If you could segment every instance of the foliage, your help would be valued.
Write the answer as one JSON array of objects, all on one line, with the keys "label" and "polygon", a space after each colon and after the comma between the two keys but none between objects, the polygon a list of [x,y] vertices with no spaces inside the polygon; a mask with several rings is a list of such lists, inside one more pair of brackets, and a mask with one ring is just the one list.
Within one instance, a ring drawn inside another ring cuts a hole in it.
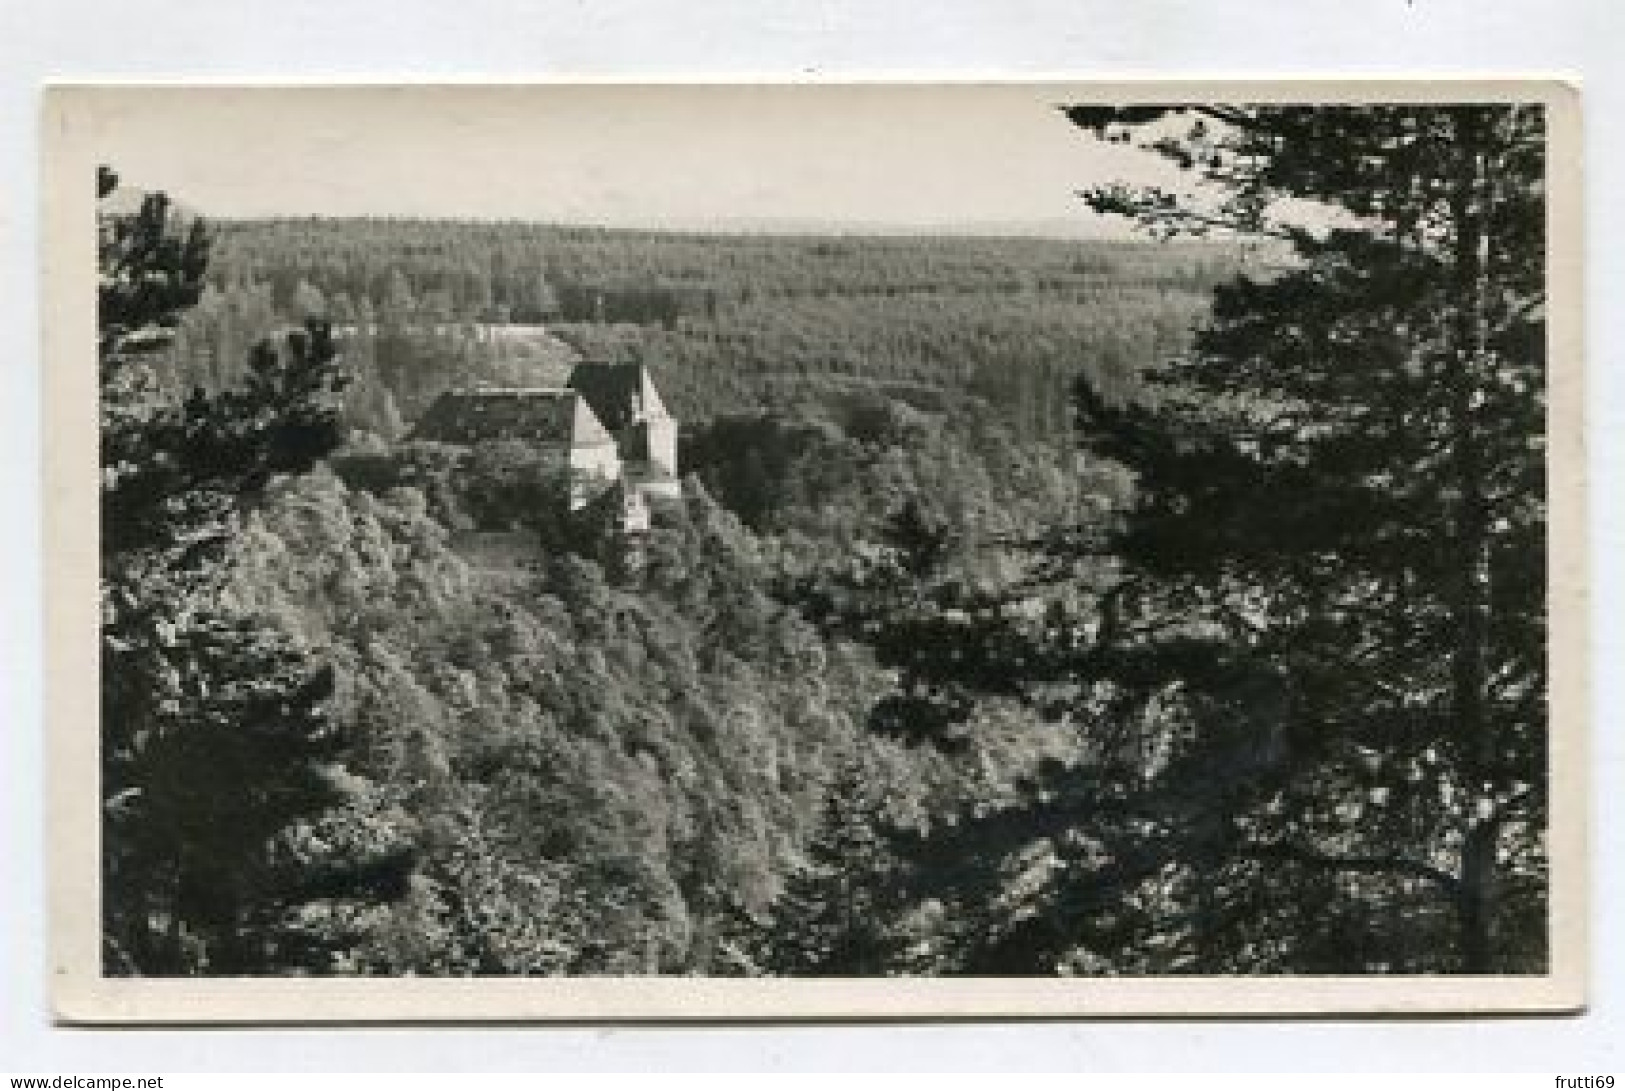
[{"label": "foliage", "polygon": [[1058,396],[1081,366],[1120,386],[1145,362],[1181,349],[1211,286],[1250,256],[1240,247],[1207,243],[1180,248],[1133,243],[1068,243],[1040,239],[819,238],[668,234],[510,224],[300,219],[223,224],[206,289],[180,329],[163,378],[178,389],[197,382],[213,390],[235,378],[247,338],[311,317],[332,321],[354,380],[346,397],[346,422],[387,441],[398,439],[440,391],[476,382],[543,386],[563,380],[574,343],[589,355],[628,354],[647,363],[675,415],[690,424],[763,409],[787,413],[870,389],[925,410],[982,399],[1025,435],[1060,441],[1069,429],[1064,399]]},{"label": "foliage", "polygon": [[[507,224],[280,221],[226,226],[205,276],[201,244],[138,224],[123,244],[171,269],[105,301],[109,633],[118,669],[120,742],[109,774],[148,781],[127,798],[123,905],[180,904],[185,927],[144,943],[195,970],[237,966],[378,974],[1447,972],[1544,966],[1545,809],[1540,118],[1528,109],[1212,107],[1068,111],[1104,139],[1138,143],[1199,175],[1193,199],[1108,185],[1087,198],[1161,235],[1230,235],[1226,245],[674,235]],[[634,541],[569,512],[558,453],[517,442],[455,447],[410,438],[411,421],[448,386],[557,384],[575,353],[643,361],[682,422],[683,504]],[[207,810],[186,896],[161,881],[171,844],[140,806]],[[246,818],[226,808],[259,801],[230,778],[254,765],[287,790]],[[259,331],[308,316],[318,321],[277,352],[245,353]],[[225,823],[248,829],[264,854],[226,858]],[[219,799],[182,774],[208,759],[220,762]],[[341,344],[355,379],[338,399],[331,358]],[[1259,236],[1290,244],[1289,259],[1260,259]],[[342,422],[362,432],[332,452]]]},{"label": "foliage", "polygon": [[[1120,707],[1137,708],[1168,751],[1143,794],[1159,840],[1185,849],[1181,881],[1206,890],[1190,943],[1202,966],[1325,970],[1530,971],[1545,964],[1541,896],[1545,881],[1545,748],[1542,238],[1543,128],[1538,107],[1196,108],[1147,118],[1090,112],[1080,121],[1152,132],[1148,146],[1199,171],[1228,195],[1215,212],[1117,188],[1090,198],[1161,229],[1279,230],[1294,242],[1299,265],[1278,278],[1225,285],[1191,355],[1152,374],[1155,395],[1124,406],[1080,386],[1080,431],[1087,452],[1131,467],[1138,488],[1110,545],[1127,563],[1096,663]],[[1334,204],[1348,225],[1317,231],[1277,219],[1283,197]]]},{"label": "foliage", "polygon": [[1077,431],[1087,467],[1131,473],[1130,491],[1103,473],[1070,531],[1031,534],[1038,551],[1027,578],[972,597],[940,566],[941,532],[905,508],[889,547],[813,590],[813,609],[896,668],[902,691],[879,705],[887,732],[960,748],[988,695],[1012,697],[1074,731],[1079,748],[1040,765],[1014,798],[983,802],[901,848],[944,924],[931,951],[941,972],[1535,972],[1545,966],[1545,742],[1541,117],[1528,107],[1322,109],[1206,108],[1069,111],[1106,139],[1133,140],[1204,175],[1209,202],[1192,206],[1164,192],[1105,185],[1087,195],[1097,210],[1129,214],[1158,234],[1223,230],[1280,235],[1295,247],[1291,264],[1222,286],[1189,354],[1143,370],[1141,392],[1079,373]]},{"label": "foliage", "polygon": [[807,846],[805,863],[791,872],[756,935],[755,964],[770,974],[790,976],[879,976],[895,969],[902,957],[903,935],[899,929],[903,906],[893,886],[898,865],[886,844],[887,828],[882,806],[877,802],[877,773],[850,757],[839,766],[826,794],[820,821]]},{"label": "foliage", "polygon": [[477,550],[436,520],[414,486],[390,486],[380,495],[351,489],[335,476],[311,476],[288,488],[254,525],[247,552],[260,562],[240,573],[234,594],[280,612],[329,647],[342,679],[336,712],[357,736],[360,772],[402,794],[394,835],[416,847],[409,900],[373,918],[358,966],[371,972],[572,973],[704,969],[712,957],[711,938],[726,913],[722,892],[759,908],[773,894],[781,859],[800,839],[816,812],[815,778],[826,756],[851,735],[865,685],[861,664],[828,654],[805,625],[766,595],[755,548],[738,523],[696,490],[687,500],[688,517],[649,536],[640,575],[620,582],[598,564],[528,531],[506,532],[503,551]]}]

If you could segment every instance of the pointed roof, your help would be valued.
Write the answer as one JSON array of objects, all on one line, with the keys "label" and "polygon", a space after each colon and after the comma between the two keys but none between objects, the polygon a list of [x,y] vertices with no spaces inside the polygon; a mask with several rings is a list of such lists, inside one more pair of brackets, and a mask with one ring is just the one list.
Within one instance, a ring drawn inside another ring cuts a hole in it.
[{"label": "pointed roof", "polygon": [[516,439],[542,443],[584,445],[614,442],[583,399],[575,391],[553,388],[478,389],[446,391],[433,403],[414,429],[413,438],[468,444],[489,440]]}]

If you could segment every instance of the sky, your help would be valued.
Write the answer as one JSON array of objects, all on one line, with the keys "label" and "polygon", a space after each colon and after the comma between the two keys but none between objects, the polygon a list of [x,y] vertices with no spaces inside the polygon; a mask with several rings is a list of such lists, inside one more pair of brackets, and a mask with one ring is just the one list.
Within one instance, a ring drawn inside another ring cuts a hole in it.
[{"label": "sky", "polygon": [[968,232],[1123,235],[1127,226],[1093,216],[1076,196],[1077,189],[1104,180],[1171,182],[1174,170],[1144,152],[1096,141],[1069,123],[1054,106],[1068,98],[1064,88],[1033,85],[882,86],[735,85],[192,89],[176,87],[121,91],[94,115],[98,153],[131,185],[162,190],[207,216],[356,215],[507,219],[678,228],[896,227]]}]

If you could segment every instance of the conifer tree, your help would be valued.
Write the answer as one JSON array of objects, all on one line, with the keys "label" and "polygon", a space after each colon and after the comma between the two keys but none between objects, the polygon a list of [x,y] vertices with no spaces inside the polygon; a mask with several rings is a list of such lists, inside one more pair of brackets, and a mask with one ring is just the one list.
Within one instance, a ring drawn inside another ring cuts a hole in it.
[{"label": "conifer tree", "polygon": [[1108,547],[1125,565],[1087,670],[1114,684],[1115,709],[1164,746],[1143,800],[1162,837],[1205,893],[1196,946],[1216,966],[1502,972],[1540,970],[1545,960],[1546,693],[1544,572],[1544,120],[1539,105],[1070,109],[1071,119],[1105,139],[1136,142],[1202,178],[1189,197],[1108,184],[1084,195],[1095,210],[1128,216],[1159,235],[1224,231],[1272,235],[1290,242],[1294,257],[1279,275],[1223,286],[1193,353],[1148,375],[1149,395],[1123,403],[1079,385],[1079,426],[1086,452],[1131,468],[1137,491]]},{"label": "conifer tree", "polygon": [[762,930],[757,962],[770,974],[789,976],[872,976],[887,973],[898,954],[898,903],[892,896],[895,864],[886,840],[886,826],[872,779],[855,759],[841,763],[826,795],[820,822],[807,849],[805,863],[788,877],[783,889],[770,908],[766,927]]},{"label": "conifer tree", "polygon": [[[232,389],[177,398],[158,389],[148,364],[168,347],[182,312],[197,302],[207,266],[209,239],[201,221],[182,224],[164,195],[149,194],[134,213],[100,213],[99,335],[101,478],[103,905],[104,967],[109,974],[249,973],[311,967],[308,940],[289,926],[289,909],[317,889],[334,890],[336,862],[310,859],[286,836],[293,822],[316,816],[339,800],[332,766],[343,743],[327,710],[335,676],[272,628],[226,607],[218,596],[240,519],[277,476],[304,472],[338,443],[336,354],[326,326],[317,324],[253,351],[245,381]],[[114,194],[117,177],[104,167],[96,180],[101,199]],[[379,872],[356,882],[394,882]]]}]

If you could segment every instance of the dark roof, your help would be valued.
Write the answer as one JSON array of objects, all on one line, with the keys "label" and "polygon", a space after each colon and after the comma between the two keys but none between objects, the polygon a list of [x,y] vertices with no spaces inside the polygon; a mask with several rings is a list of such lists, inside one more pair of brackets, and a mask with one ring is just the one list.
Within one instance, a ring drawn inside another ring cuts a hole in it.
[{"label": "dark roof", "polygon": [[642,392],[643,366],[636,363],[617,364],[593,362],[581,362],[574,367],[568,381],[569,387],[581,394],[603,425],[612,432],[619,432],[631,422],[636,399]]},{"label": "dark roof", "polygon": [[419,421],[413,433],[415,438],[465,444],[489,440],[516,439],[534,442],[568,444],[610,439],[605,435],[576,435],[577,396],[575,391],[545,388],[448,391],[439,397]]}]

